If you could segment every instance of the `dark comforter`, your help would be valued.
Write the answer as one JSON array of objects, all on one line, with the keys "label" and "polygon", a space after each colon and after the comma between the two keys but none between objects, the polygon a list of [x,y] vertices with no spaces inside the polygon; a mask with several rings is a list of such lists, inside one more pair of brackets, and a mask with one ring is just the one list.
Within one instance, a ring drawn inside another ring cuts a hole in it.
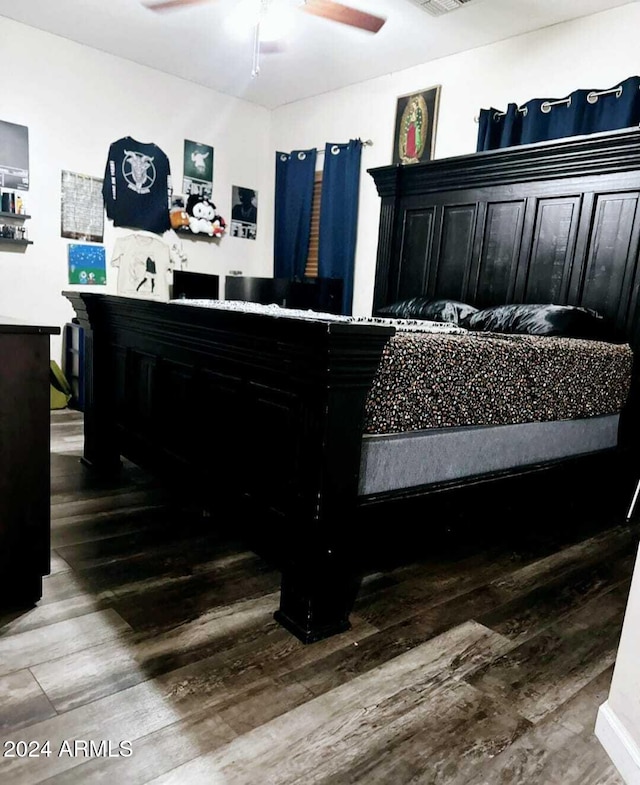
[{"label": "dark comforter", "polygon": [[398,332],[387,344],[367,402],[365,433],[388,433],[466,425],[493,425],[580,418],[619,412],[629,395],[633,355],[629,345],[560,337],[476,333],[449,335]]}]

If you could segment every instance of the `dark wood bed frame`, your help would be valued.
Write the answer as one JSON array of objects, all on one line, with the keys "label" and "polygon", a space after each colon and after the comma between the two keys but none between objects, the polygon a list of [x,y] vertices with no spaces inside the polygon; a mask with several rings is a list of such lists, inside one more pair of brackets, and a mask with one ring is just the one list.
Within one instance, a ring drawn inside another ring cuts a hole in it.
[{"label": "dark wood bed frame", "polygon": [[[306,643],[346,630],[360,580],[362,538],[355,523],[358,511],[368,506],[384,510],[398,498],[427,496],[440,488],[426,487],[368,497],[357,495],[365,399],[382,351],[394,329],[388,326],[299,321],[71,291],[64,293],[71,300],[85,335],[85,462],[99,470],[114,471],[123,455],[183,490],[185,497],[197,494],[210,504],[215,516],[237,516],[257,545],[269,553],[283,574],[277,620]],[[464,156],[403,167],[391,166],[370,170],[382,199],[374,310],[399,299],[424,293],[484,306],[513,302],[556,302],[593,307],[612,320],[636,347],[638,331],[638,255],[640,232],[640,132],[634,130]]]}]

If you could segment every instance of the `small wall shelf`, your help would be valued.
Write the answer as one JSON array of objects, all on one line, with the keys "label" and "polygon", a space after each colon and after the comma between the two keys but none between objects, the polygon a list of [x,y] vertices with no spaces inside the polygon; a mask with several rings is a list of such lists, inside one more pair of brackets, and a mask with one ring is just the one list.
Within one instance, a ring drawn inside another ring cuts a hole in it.
[{"label": "small wall shelf", "polygon": [[6,218],[20,220],[24,220],[32,218],[30,215],[22,213],[8,212],[4,212],[0,211],[0,218]]},{"label": "small wall shelf", "polygon": [[[26,248],[26,246],[33,244],[33,241],[25,239],[24,237],[6,237],[0,234],[0,245],[5,244],[13,246],[15,248]],[[32,217],[28,214],[3,211],[0,211],[0,221],[15,222],[20,223]],[[18,229],[18,233],[24,233],[23,229]]]},{"label": "small wall shelf", "polygon": [[34,241],[17,238],[11,238],[7,237],[7,238],[0,236],[0,244],[10,244],[18,246],[25,246],[33,244]]}]

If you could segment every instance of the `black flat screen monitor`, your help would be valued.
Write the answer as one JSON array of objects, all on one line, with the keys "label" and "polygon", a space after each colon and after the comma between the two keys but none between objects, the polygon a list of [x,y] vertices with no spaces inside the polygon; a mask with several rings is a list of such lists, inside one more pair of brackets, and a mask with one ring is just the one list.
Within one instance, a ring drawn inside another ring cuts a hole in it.
[{"label": "black flat screen monitor", "polygon": [[233,300],[266,304],[274,304],[284,307],[288,306],[288,300],[290,284],[290,280],[283,278],[270,278],[239,276],[228,276],[225,280],[225,300]]},{"label": "black flat screen monitor", "polygon": [[239,276],[230,276],[225,278],[225,300],[234,300],[266,304],[273,304],[294,309],[311,310],[340,314],[342,307],[342,279],[316,278],[309,278],[302,281],[296,281],[286,278],[270,278]]},{"label": "black flat screen monitor", "polygon": [[219,299],[219,276],[210,274],[175,270],[173,276],[172,299]]}]

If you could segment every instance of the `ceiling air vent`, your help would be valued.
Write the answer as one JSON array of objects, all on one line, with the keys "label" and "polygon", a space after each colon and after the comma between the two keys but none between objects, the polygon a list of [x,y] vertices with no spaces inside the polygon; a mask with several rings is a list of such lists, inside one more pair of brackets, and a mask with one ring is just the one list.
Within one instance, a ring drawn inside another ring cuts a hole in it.
[{"label": "ceiling air vent", "polygon": [[433,16],[439,16],[455,10],[472,1],[473,0],[412,0],[412,2],[426,12]]}]

